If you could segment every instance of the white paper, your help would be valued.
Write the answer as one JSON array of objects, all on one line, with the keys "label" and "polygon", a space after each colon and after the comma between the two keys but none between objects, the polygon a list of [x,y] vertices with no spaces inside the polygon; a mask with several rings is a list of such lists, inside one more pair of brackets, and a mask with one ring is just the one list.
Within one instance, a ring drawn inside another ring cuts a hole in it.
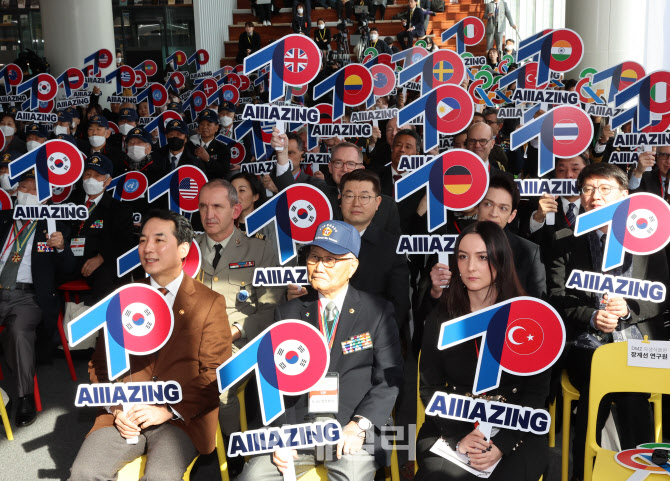
[{"label": "white paper", "polygon": [[440,438],[431,448],[430,451],[444,458],[480,478],[489,478],[491,474],[500,461],[499,459],[494,465],[483,471],[478,470],[469,466],[469,458],[452,449],[446,441]]},{"label": "white paper", "polygon": [[653,368],[670,369],[670,341],[646,341],[631,339],[628,342],[628,366]]},{"label": "white paper", "polygon": [[288,466],[284,473],[283,472],[283,477],[284,481],[296,481],[296,476],[293,456],[292,453],[292,449],[288,448],[283,448],[278,450],[282,457],[288,460],[287,461]]}]

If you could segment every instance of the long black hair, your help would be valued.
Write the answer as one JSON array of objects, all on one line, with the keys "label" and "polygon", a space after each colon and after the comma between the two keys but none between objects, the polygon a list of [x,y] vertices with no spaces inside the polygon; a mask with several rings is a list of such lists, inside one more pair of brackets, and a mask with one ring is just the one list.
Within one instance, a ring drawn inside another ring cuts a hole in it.
[{"label": "long black hair", "polygon": [[467,289],[460,276],[458,265],[458,252],[462,239],[469,234],[478,234],[485,243],[486,247],[489,268],[493,282],[489,287],[489,294],[493,288],[497,291],[496,303],[525,294],[517,276],[511,248],[504,231],[496,223],[488,221],[480,221],[469,225],[462,231],[456,242],[454,253],[450,260],[450,268],[452,275],[449,287],[443,291],[440,304],[442,309],[446,309],[449,316],[454,317],[465,315],[471,312],[470,302]]},{"label": "long black hair", "polygon": [[259,195],[258,199],[254,203],[254,210],[264,204],[268,199],[266,191],[261,182],[256,175],[251,174],[247,172],[240,172],[231,177],[230,182],[240,178],[246,180],[249,184],[253,195]]}]

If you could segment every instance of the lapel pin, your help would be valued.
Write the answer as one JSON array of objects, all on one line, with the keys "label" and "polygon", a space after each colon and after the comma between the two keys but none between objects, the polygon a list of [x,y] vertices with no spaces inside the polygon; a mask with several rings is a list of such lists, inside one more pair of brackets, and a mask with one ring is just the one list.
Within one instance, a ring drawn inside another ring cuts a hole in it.
[{"label": "lapel pin", "polygon": [[180,311],[179,309],[179,314],[182,315],[183,315],[185,311],[182,309]]},{"label": "lapel pin", "polygon": [[350,308],[349,313],[352,314],[356,311],[352,308]]},{"label": "lapel pin", "polygon": [[305,315],[306,315],[307,318],[308,316],[309,318],[310,314],[308,311]]}]

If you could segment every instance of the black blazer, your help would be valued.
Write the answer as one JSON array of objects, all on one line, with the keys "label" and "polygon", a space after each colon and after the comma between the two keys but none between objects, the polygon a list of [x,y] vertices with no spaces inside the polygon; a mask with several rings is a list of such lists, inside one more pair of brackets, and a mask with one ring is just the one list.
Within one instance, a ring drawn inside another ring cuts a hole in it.
[{"label": "black blazer", "polygon": [[[571,273],[575,269],[600,272],[600,268],[594,269],[586,234],[575,238],[571,229],[563,229],[555,233],[551,248],[552,258],[548,283],[550,303],[559,311],[565,323],[569,340],[582,332],[590,330],[590,319],[596,308],[596,295],[592,292],[576,289],[566,289],[565,285]],[[643,335],[648,335],[650,339],[666,339],[663,319],[666,303],[657,303],[626,298],[632,316],[628,322],[638,326]],[[660,282],[667,286],[670,281],[665,252],[663,250],[647,256],[632,255],[632,278]]]},{"label": "black blazer", "polygon": [[[662,197],[662,186],[661,182],[666,180],[665,178],[660,172],[657,166],[654,166],[651,171],[644,172],[640,181],[640,186],[636,189],[631,191],[631,193],[638,193],[642,192],[651,193],[660,197]],[[665,194],[667,195],[667,186]]]},{"label": "black blazer", "polygon": [[[229,147],[217,140],[213,139],[206,150],[210,157],[209,161],[203,162],[204,166],[204,171],[209,181],[216,178],[227,178],[229,173],[231,156]],[[191,152],[191,155],[195,156],[195,151],[196,147],[193,143],[189,141],[184,149]]]},{"label": "black blazer", "polygon": [[[342,307],[331,354],[328,372],[339,372],[339,411],[335,416],[343,427],[351,421],[354,415],[363,416],[372,422],[377,433],[389,420],[403,379],[400,343],[392,306],[388,301],[358,290],[350,285]],[[318,296],[315,292],[276,307],[274,320],[299,319],[319,328]],[[273,424],[299,424],[310,418],[307,407],[307,394],[284,398],[286,411]],[[342,351],[341,343],[356,335],[370,333],[373,347],[345,355]]]},{"label": "black blazer", "polygon": [[[546,267],[550,262],[550,248],[554,234],[563,229],[569,229],[574,230],[574,225],[569,225],[563,207],[562,201],[558,198],[558,211],[555,215],[555,225],[544,224],[540,229],[530,235],[530,216],[537,210],[539,197],[534,197],[529,201],[530,205],[529,208],[530,214],[521,229],[529,233],[529,239],[540,246],[541,258]],[[580,202],[579,211],[574,215],[578,216],[586,212]]]},{"label": "black blazer", "polygon": [[382,38],[378,38],[376,42],[374,42],[370,41],[370,47],[372,47],[376,49],[378,53],[378,54],[382,54],[386,53],[387,54],[392,55],[392,52],[390,47]]},{"label": "black blazer", "polygon": [[[297,179],[294,178],[292,172],[289,170],[280,176],[273,176],[273,180],[276,186],[280,191],[296,183],[305,183],[314,186],[323,192],[330,202],[333,212],[334,219],[338,220],[342,220],[342,215],[339,197],[339,190],[337,186],[330,185],[323,180],[306,174],[301,171]],[[372,220],[372,224],[391,234],[401,234],[400,222],[397,208],[394,199],[382,194],[382,201],[377,211]]]},{"label": "black blazer", "polygon": [[359,267],[351,279],[351,285],[362,291],[382,297],[393,303],[397,323],[400,329],[407,321],[410,308],[410,295],[409,270],[407,259],[404,255],[395,254],[399,236],[388,233],[371,223],[365,231],[361,239],[361,246],[358,258],[359,262]]},{"label": "black blazer", "polygon": [[260,34],[254,31],[250,40],[248,38],[246,31],[239,35],[238,48],[239,52],[245,56],[246,56],[246,50],[250,49],[252,54],[253,53],[261,49],[261,38]]},{"label": "black blazer", "polygon": [[[70,237],[71,231],[69,226],[66,222],[56,221],[56,229],[63,234],[65,249],[60,254],[55,250],[51,252],[38,252],[37,247],[38,242],[45,242],[47,238],[47,220],[38,220],[31,251],[31,267],[32,279],[36,293],[37,303],[42,312],[42,321],[49,340],[55,332],[59,313],[60,296],[55,292],[65,274],[69,274],[75,270],[75,261],[70,249]],[[4,246],[13,224],[13,210],[0,211],[0,249]]]},{"label": "black blazer", "polygon": [[[425,189],[421,189],[403,200],[397,203],[401,229],[403,234],[415,234],[416,218],[416,210],[425,193]],[[387,195],[395,200],[395,193],[392,170],[392,166],[388,165],[383,170],[379,172],[382,194]]]},{"label": "black blazer", "polygon": [[[186,145],[179,160],[177,167],[184,165],[191,165],[201,169],[204,173],[206,170],[206,163],[195,156],[194,149],[188,147],[189,143],[192,147],[194,145],[186,139]],[[171,160],[172,155],[169,150],[169,147],[166,145],[153,152],[152,156],[158,164],[160,169],[166,173],[173,171]]]},{"label": "black blazer", "polygon": [[412,13],[410,8],[408,11],[408,16],[412,15],[411,16],[408,23],[407,28],[408,30],[411,26],[415,27],[415,32],[414,36],[416,37],[425,35],[424,18],[424,13],[422,9],[417,5]]},{"label": "black blazer", "polygon": [[507,237],[514,256],[514,262],[517,274],[522,286],[528,295],[539,298],[545,297],[547,290],[545,269],[541,259],[540,250],[538,245],[510,232],[508,228],[504,230]]}]

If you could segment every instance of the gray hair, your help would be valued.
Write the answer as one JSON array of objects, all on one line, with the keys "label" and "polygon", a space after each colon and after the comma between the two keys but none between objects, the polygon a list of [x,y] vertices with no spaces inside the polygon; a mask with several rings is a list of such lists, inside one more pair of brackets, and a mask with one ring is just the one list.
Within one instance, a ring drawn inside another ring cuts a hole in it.
[{"label": "gray hair", "polygon": [[212,187],[220,187],[225,188],[227,192],[227,196],[231,207],[239,203],[238,198],[237,192],[235,188],[229,181],[222,179],[213,179],[205,184],[201,189],[201,193],[205,188]]},{"label": "gray hair", "polygon": [[350,142],[342,142],[338,144],[331,148],[331,159],[336,153],[339,149],[344,148],[353,148],[357,150],[359,163],[365,162],[364,161],[364,159],[363,154],[360,148],[356,145]]}]

